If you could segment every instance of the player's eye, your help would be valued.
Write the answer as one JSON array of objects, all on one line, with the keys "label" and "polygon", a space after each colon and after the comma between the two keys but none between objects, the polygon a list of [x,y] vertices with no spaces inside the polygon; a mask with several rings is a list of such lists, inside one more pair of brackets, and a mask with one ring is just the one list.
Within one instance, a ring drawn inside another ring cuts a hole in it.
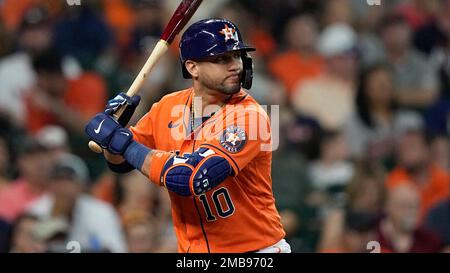
[{"label": "player's eye", "polygon": [[217,62],[220,63],[225,63],[229,61],[229,57],[225,55],[221,56],[220,56],[217,58]]},{"label": "player's eye", "polygon": [[226,54],[217,56],[210,59],[210,62],[214,63],[225,64],[232,62],[234,60],[240,59],[241,57],[241,53],[238,51],[237,51],[230,54]]}]

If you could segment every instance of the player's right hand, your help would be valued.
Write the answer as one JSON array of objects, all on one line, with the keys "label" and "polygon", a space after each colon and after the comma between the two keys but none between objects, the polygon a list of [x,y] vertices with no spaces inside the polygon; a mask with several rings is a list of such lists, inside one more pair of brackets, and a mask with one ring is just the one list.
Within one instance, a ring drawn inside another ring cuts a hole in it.
[{"label": "player's right hand", "polygon": [[109,115],[114,115],[121,107],[125,107],[125,109],[119,118],[118,121],[122,126],[126,126],[130,120],[140,102],[141,97],[137,95],[130,97],[121,91],[117,96],[110,100],[108,102],[105,108],[104,112]]}]

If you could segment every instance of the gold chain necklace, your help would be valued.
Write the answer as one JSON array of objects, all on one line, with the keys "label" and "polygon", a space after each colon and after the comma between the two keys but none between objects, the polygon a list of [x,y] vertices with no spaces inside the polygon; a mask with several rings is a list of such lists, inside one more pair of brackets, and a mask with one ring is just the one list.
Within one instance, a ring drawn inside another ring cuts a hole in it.
[{"label": "gold chain necklace", "polygon": [[[195,94],[193,93],[192,97],[191,106],[191,133],[194,132],[195,128],[194,129],[195,123],[195,108],[194,102],[195,98]],[[222,108],[231,100],[232,96],[232,94],[227,100],[221,107]]]},{"label": "gold chain necklace", "polygon": [[195,93],[192,98],[191,107],[191,132],[194,132],[195,120],[194,122],[195,118],[195,114],[194,105]]}]

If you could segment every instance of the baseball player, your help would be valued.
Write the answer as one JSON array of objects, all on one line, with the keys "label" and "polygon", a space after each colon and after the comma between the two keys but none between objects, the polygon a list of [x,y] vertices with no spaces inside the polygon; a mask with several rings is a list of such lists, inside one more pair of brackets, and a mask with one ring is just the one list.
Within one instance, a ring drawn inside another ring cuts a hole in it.
[{"label": "baseball player", "polygon": [[[155,184],[167,188],[171,201],[173,221],[178,241],[178,252],[290,252],[290,245],[283,239],[285,235],[276,207],[272,191],[271,170],[272,153],[270,149],[271,137],[262,137],[257,133],[260,128],[271,129],[266,111],[244,90],[250,88],[252,83],[252,59],[246,52],[256,50],[243,42],[239,30],[232,22],[222,19],[208,19],[194,23],[183,34],[179,47],[183,76],[192,79],[193,87],[169,94],[153,105],[151,109],[135,126],[128,129],[124,127],[128,122],[140,100],[138,96],[129,97],[122,93],[109,102],[104,112],[98,114],[86,125],[86,134],[105,150],[104,154],[110,168],[116,172],[122,173],[138,169]],[[123,105],[126,110],[117,122],[112,116]]]}]

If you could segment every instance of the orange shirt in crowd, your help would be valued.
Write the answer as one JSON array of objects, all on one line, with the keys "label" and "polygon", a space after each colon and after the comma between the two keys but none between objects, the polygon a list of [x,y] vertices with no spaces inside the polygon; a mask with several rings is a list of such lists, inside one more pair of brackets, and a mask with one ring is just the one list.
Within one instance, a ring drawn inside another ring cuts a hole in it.
[{"label": "orange shirt in crowd", "polygon": [[421,196],[420,219],[424,219],[429,210],[438,203],[443,201],[449,197],[450,177],[448,173],[438,167],[432,166],[430,169],[430,177],[426,184],[422,186],[418,186],[417,184],[413,182],[411,178],[408,174],[404,168],[398,167],[391,172],[388,177],[386,183],[388,190],[395,188],[395,187],[404,183],[408,183],[412,185],[417,186]]},{"label": "orange shirt in crowd", "polygon": [[[103,79],[99,76],[93,73],[85,73],[78,78],[73,80],[68,80],[68,86],[64,98],[64,102],[67,107],[80,114],[83,118],[87,120],[99,112],[103,111],[107,96],[106,85]],[[40,108],[33,103],[31,97],[32,93],[25,99],[27,112],[26,117],[26,124],[28,132],[34,134],[42,128],[48,125],[54,124],[58,124],[58,118],[46,110]]]},{"label": "orange shirt in crowd", "polygon": [[122,0],[104,0],[103,3],[105,10],[105,18],[108,25],[111,26],[115,33],[119,46],[122,47],[126,46],[129,42],[131,38],[131,33],[135,25],[135,15],[133,10],[126,1]]},{"label": "orange shirt in crowd", "polygon": [[284,85],[287,90],[289,97],[295,89],[296,86],[300,84],[304,80],[313,78],[320,75],[323,71],[324,62],[322,58],[316,54],[306,58],[299,53],[295,51],[287,51],[289,52],[282,53],[275,57],[269,62],[268,67],[270,72]]},{"label": "orange shirt in crowd", "polygon": [[254,27],[249,34],[249,36],[250,44],[257,48],[258,50],[254,53],[264,57],[268,57],[272,55],[276,49],[277,45],[274,39],[269,32],[262,28],[258,27]]},{"label": "orange shirt in crowd", "polygon": [[0,218],[1,218],[9,222],[13,222],[20,215],[26,210],[27,206],[43,194],[44,193],[39,193],[33,192],[27,182],[23,180],[19,180],[14,182],[3,190],[0,194]]},{"label": "orange shirt in crowd", "polygon": [[29,8],[34,4],[39,1],[33,0],[4,0],[1,6],[0,4],[1,16],[4,24],[7,30],[12,31],[16,31],[19,26],[26,11]]},{"label": "orange shirt in crowd", "polygon": [[65,1],[39,0],[2,0],[0,6],[0,15],[7,31],[17,31],[21,24],[24,16],[29,9],[35,6],[43,6],[49,12],[49,16],[52,16],[62,11],[63,5],[66,5]]}]

